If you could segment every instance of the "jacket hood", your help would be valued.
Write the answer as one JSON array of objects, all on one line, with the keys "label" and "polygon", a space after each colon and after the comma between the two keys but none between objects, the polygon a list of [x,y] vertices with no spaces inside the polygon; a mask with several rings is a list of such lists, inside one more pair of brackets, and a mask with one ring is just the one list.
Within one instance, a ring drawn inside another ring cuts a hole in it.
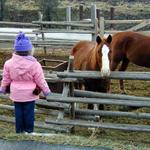
[{"label": "jacket hood", "polygon": [[14,67],[16,74],[20,75],[24,74],[30,70],[30,69],[37,60],[32,56],[21,56],[14,54],[13,53],[12,60],[14,63],[13,67]]}]

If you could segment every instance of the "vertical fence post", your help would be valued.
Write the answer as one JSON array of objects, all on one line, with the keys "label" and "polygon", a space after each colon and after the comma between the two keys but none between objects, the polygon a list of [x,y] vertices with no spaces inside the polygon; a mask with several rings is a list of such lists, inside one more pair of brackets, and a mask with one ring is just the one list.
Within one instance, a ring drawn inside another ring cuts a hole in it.
[{"label": "vertical fence post", "polygon": [[[66,8],[66,20],[67,22],[71,22],[71,7],[70,6]],[[71,28],[71,26],[67,26],[67,30],[70,30]]]},{"label": "vertical fence post", "polygon": [[[73,66],[74,60],[74,56],[70,56],[69,59],[67,70],[69,72],[73,72]],[[71,113],[70,111],[71,115],[71,119],[75,119],[75,103],[71,103]],[[74,84],[72,81],[69,86],[70,88],[69,87],[70,91],[70,96],[74,96]]]},{"label": "vertical fence post", "polygon": [[[41,12],[37,13],[39,14],[39,21],[41,22],[40,25],[40,30],[42,31],[43,30],[43,26],[42,22],[43,18],[43,14]],[[42,39],[44,42],[45,39],[43,31],[41,34],[42,34]],[[42,47],[44,48],[44,54],[46,54],[46,47]]]},{"label": "vertical fence post", "polygon": [[100,9],[96,9],[96,14],[98,22],[98,28],[100,28],[100,23],[99,25],[100,21]]},{"label": "vertical fence post", "polygon": [[0,0],[0,21],[3,21],[4,15],[4,0]]},{"label": "vertical fence post", "polygon": [[[110,20],[113,20],[114,18],[114,9],[115,11],[114,7],[111,7],[110,10]],[[112,23],[110,26],[110,27],[112,30],[114,26],[113,25]]]},{"label": "vertical fence post", "polygon": [[79,9],[79,20],[83,20],[83,4],[80,4]]},{"label": "vertical fence post", "polygon": [[97,25],[96,12],[96,5],[92,4],[91,9],[91,20],[94,25],[94,33],[92,33],[92,41],[95,41],[96,39],[97,32],[98,28],[97,30]]},{"label": "vertical fence post", "polygon": [[100,17],[100,24],[99,22],[100,26],[100,36],[103,37],[104,35],[104,29],[105,31],[104,26],[104,17]]}]

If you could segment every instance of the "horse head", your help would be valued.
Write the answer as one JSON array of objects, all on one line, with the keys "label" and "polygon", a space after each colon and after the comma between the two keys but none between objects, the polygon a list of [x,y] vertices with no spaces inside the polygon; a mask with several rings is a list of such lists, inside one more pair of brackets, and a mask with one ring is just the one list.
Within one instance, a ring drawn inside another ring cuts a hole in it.
[{"label": "horse head", "polygon": [[101,71],[101,75],[104,77],[108,77],[110,74],[110,55],[111,51],[109,47],[110,42],[111,44],[112,38],[110,34],[107,38],[103,38],[103,40],[99,35],[96,37],[96,41],[97,43],[95,49],[96,49],[96,53],[97,57],[96,55],[98,61],[98,65],[99,65]]}]

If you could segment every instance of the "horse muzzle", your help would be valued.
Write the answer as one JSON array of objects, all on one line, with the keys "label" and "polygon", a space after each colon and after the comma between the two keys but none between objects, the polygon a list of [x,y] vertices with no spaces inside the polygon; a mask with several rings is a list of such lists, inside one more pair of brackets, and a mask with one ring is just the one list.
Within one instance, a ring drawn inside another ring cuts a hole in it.
[{"label": "horse muzzle", "polygon": [[101,71],[101,76],[104,77],[109,77],[111,72],[109,68],[108,69],[104,68],[106,69],[102,68]]}]

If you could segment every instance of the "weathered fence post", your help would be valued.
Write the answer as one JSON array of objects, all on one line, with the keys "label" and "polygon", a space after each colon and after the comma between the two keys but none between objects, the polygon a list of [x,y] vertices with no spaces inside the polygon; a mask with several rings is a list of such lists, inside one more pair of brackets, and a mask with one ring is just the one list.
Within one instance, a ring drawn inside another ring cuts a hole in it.
[{"label": "weathered fence post", "polygon": [[100,21],[100,9],[96,9],[96,14],[98,22],[98,28],[100,28],[100,23],[99,25]]},{"label": "weathered fence post", "polygon": [[91,20],[94,25],[94,30],[95,30],[93,34],[92,32],[92,41],[95,41],[96,40],[96,36],[98,31],[97,32],[98,28],[97,24],[96,11],[96,5],[93,4],[91,7]]},{"label": "weathered fence post", "polygon": [[[43,15],[40,11],[39,13],[39,21],[42,22],[43,18]],[[45,39],[43,31],[42,34],[42,39],[44,42]],[[43,25],[41,22],[40,27],[40,31],[41,30],[43,29]],[[44,48],[44,54],[46,54],[46,47],[42,47]]]},{"label": "weathered fence post", "polygon": [[[66,8],[66,20],[67,22],[71,22],[71,7],[70,6]],[[67,26],[67,30],[70,30],[71,28],[71,26]]]},{"label": "weathered fence post", "polygon": [[[110,10],[110,20],[113,20],[114,18],[114,11],[115,11],[114,7],[111,7]],[[110,26],[111,29],[114,29],[112,28],[114,27],[112,23]]]},{"label": "weathered fence post", "polygon": [[[73,72],[73,66],[74,60],[74,56],[70,56],[69,59],[67,70],[69,72]],[[75,103],[71,103],[71,119],[75,119]],[[70,96],[74,96],[74,83],[72,82],[71,81],[69,85],[70,91]]]},{"label": "weathered fence post", "polygon": [[104,29],[105,31],[104,26],[104,17],[100,17],[100,24],[99,22],[100,26],[100,30],[99,28],[100,32],[100,36],[103,37],[104,35]]},{"label": "weathered fence post", "polygon": [[79,20],[83,20],[83,4],[80,4],[79,9]]},{"label": "weathered fence post", "polygon": [[4,0],[0,0],[0,21],[3,21],[4,15],[4,2],[5,4]]}]

